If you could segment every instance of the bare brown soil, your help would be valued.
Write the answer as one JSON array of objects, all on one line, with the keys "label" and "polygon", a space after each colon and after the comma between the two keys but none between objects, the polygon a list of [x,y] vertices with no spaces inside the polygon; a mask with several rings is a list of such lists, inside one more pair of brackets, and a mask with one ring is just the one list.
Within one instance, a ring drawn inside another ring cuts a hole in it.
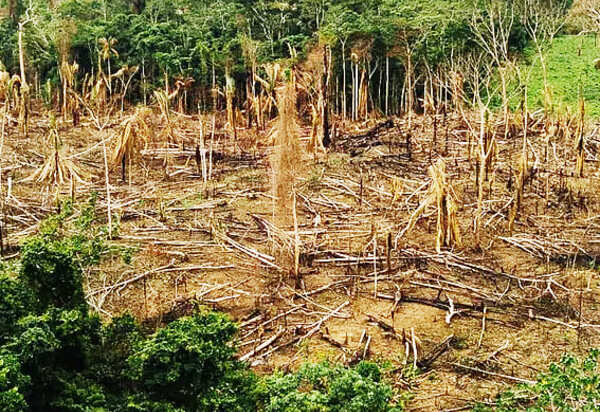
[{"label": "bare brown soil", "polygon": [[[107,318],[129,311],[152,328],[191,311],[197,302],[227,312],[240,323],[239,350],[259,373],[297,367],[302,361],[328,359],[351,363],[363,357],[391,362],[399,389],[413,393],[409,409],[422,411],[453,410],[487,399],[520,379],[528,381],[567,351],[579,353],[599,344],[598,273],[593,269],[598,251],[600,216],[597,140],[592,136],[587,140],[584,178],[572,177],[576,160],[573,139],[564,136],[551,138],[546,162],[544,124],[532,117],[529,128],[529,158],[522,209],[516,217],[512,236],[507,230],[524,130],[518,126],[506,140],[501,124],[495,132],[499,150],[484,189],[483,208],[477,212],[477,140],[468,129],[480,130],[476,120],[449,114],[444,125],[440,114],[434,142],[432,116],[418,116],[409,131],[406,119],[378,120],[337,128],[336,145],[326,154],[304,154],[296,181],[301,287],[296,289],[288,259],[283,259],[294,239],[293,226],[274,229],[269,132],[239,128],[237,142],[217,123],[214,144],[213,178],[204,183],[195,161],[195,148],[200,135],[199,117],[177,115],[165,167],[165,144],[154,139],[133,164],[131,183],[122,181],[120,165],[113,166],[110,173],[111,210],[120,220],[120,230],[113,243],[137,248],[130,266],[115,257],[87,275],[86,288],[91,306]],[[10,177],[12,190],[5,200],[9,255],[18,252],[19,241],[36,230],[39,220],[56,211],[57,187],[22,181],[41,165],[52,145],[47,140],[49,122],[45,116],[35,115],[27,138],[19,134],[16,119],[10,117],[1,162],[4,194]],[[121,119],[113,114],[102,132],[86,119],[77,127],[59,121],[59,134],[66,152],[89,174],[88,183],[74,187],[75,197],[83,202],[93,190],[99,193],[98,214],[106,217],[107,203],[101,140],[106,139],[109,153],[115,145]],[[412,230],[399,237],[414,210],[427,197],[430,180],[426,169],[439,158],[445,158],[448,182],[457,197],[462,246],[435,252],[436,208],[431,205]],[[162,126],[157,108],[152,130],[159,137]],[[210,136],[211,115],[203,118],[205,136]],[[59,196],[69,197],[72,189],[67,185],[58,189]],[[451,335],[437,358],[431,351]],[[302,129],[302,147],[308,143],[310,129]],[[413,363],[418,362],[421,373],[411,373]],[[476,236],[473,226],[476,217],[480,228]]]}]

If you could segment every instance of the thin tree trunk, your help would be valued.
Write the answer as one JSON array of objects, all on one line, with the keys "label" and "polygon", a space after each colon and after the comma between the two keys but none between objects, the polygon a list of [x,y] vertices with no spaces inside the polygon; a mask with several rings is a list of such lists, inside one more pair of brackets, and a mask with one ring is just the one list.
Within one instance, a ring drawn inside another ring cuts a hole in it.
[{"label": "thin tree trunk", "polygon": [[381,109],[382,105],[382,92],[381,92],[383,80],[383,70],[380,69],[379,72],[378,94],[377,99],[377,103],[378,109]]},{"label": "thin tree trunk", "polygon": [[343,79],[342,81],[343,87],[342,114],[343,123],[344,122],[346,121],[347,111],[347,96],[346,92],[347,84],[346,73],[345,46],[345,42],[346,41],[342,42],[342,65]]},{"label": "thin tree trunk", "polygon": [[27,83],[24,60],[23,31],[24,23],[20,22],[18,28],[18,37],[19,59],[21,82],[20,88],[21,100],[21,106],[19,110],[19,121],[23,134],[27,137],[28,128],[27,128],[29,104],[29,86]]},{"label": "thin tree trunk", "polygon": [[412,76],[412,60],[410,52],[408,55],[407,70],[407,99],[408,121],[408,127],[410,131],[412,127],[412,114],[414,106],[413,99],[414,93],[413,89]]},{"label": "thin tree trunk", "polygon": [[23,35],[23,24],[21,23],[19,24],[18,33],[18,39],[19,57],[20,73],[21,81],[21,85],[25,85],[26,83],[26,79],[24,59]]},{"label": "thin tree trunk", "polygon": [[147,106],[147,81],[145,71],[145,61],[146,60],[142,59],[142,78],[143,78],[142,82],[143,86],[143,92],[144,106]]},{"label": "thin tree trunk", "polygon": [[102,139],[103,152],[105,171],[105,180],[107,199],[107,215],[108,235],[109,239],[112,239],[112,221],[111,200],[111,196],[109,178],[109,173],[108,158],[106,144],[106,139]]},{"label": "thin tree trunk", "polygon": [[213,57],[212,64],[212,91],[211,91],[213,99],[213,110],[216,111],[217,109],[217,104],[218,94],[216,88],[216,81],[215,64],[214,59]]},{"label": "thin tree trunk", "polygon": [[14,23],[17,23],[18,18],[17,13],[17,0],[8,0],[8,14]]},{"label": "thin tree trunk", "polygon": [[352,121],[356,121],[355,106],[355,77],[354,62],[351,61],[351,71],[352,79],[351,77],[352,85],[351,91],[352,93],[351,105],[352,111],[351,109],[352,115]]},{"label": "thin tree trunk", "polygon": [[329,57],[328,50],[327,46],[324,46],[323,53],[323,69],[321,93],[322,93],[322,111],[321,115],[322,123],[322,141],[324,146],[328,148],[331,143],[330,133],[329,114],[328,92],[329,80]]},{"label": "thin tree trunk", "polygon": [[386,117],[388,116],[389,112],[389,85],[390,81],[389,74],[389,56],[386,56],[386,75],[385,96],[385,113]]}]

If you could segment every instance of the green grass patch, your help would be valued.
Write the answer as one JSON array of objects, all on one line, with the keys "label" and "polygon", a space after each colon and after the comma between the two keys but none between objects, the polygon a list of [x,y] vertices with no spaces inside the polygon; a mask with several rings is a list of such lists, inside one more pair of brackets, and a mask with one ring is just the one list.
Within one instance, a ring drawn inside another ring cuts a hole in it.
[{"label": "green grass patch", "polygon": [[[596,46],[594,36],[583,36],[566,35],[555,38],[552,44],[546,51],[546,59],[548,70],[548,81],[552,95],[553,109],[568,109],[575,114],[578,110],[579,86],[581,82],[586,103],[586,118],[600,118],[600,71],[594,67],[594,60],[600,58],[600,38]],[[543,73],[539,57],[534,49],[527,49],[525,55],[525,60],[521,66],[521,70],[528,85],[528,106],[531,111],[544,107],[544,90]],[[514,93],[514,97],[511,102],[514,108],[518,107],[520,103],[519,93]],[[581,44],[581,56],[578,55]]]}]

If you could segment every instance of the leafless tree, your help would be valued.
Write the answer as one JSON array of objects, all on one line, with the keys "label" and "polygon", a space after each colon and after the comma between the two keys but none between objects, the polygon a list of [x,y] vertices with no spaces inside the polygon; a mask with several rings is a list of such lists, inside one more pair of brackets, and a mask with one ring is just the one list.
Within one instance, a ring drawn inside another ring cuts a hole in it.
[{"label": "leafless tree", "polygon": [[[510,54],[510,40],[511,32],[515,22],[515,10],[512,2],[501,2],[489,0],[484,7],[475,12],[471,21],[471,25],[475,40],[496,67],[500,78],[503,114],[504,125],[508,125],[509,115],[509,106],[508,89],[509,75],[511,70],[514,66]],[[505,126],[505,138],[509,129]]]},{"label": "leafless tree", "polygon": [[545,48],[550,45],[558,32],[562,29],[566,22],[565,15],[568,9],[568,4],[567,0],[523,0],[522,6],[525,8],[521,14],[523,19],[523,24],[536,49],[542,70],[544,86],[544,104],[546,116],[551,109],[550,92],[547,75],[547,63],[545,57]]}]

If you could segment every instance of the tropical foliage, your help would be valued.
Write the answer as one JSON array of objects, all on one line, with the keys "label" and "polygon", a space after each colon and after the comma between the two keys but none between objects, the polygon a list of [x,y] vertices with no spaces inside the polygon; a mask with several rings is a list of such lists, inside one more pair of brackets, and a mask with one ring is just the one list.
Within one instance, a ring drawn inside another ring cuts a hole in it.
[{"label": "tropical foliage", "polygon": [[[228,71],[241,98],[247,92],[245,84],[266,78],[269,70],[262,65],[286,59],[293,60],[304,56],[318,44],[330,46],[334,58],[332,69],[340,89],[351,86],[355,75],[364,77],[372,96],[368,103],[372,109],[384,108],[384,95],[400,95],[408,71],[415,71],[418,83],[426,80],[418,74],[430,73],[438,67],[450,68],[458,56],[472,54],[475,49],[473,20],[479,25],[494,1],[450,0],[411,0],[399,2],[394,0],[302,0],[298,2],[230,0],[208,1],[176,0],[117,1],[99,0],[67,0],[59,2],[11,0],[10,16],[0,22],[0,59],[11,72],[18,72],[17,23],[23,21],[28,69],[43,84],[47,78],[58,88],[60,82],[59,69],[63,61],[76,61],[80,67],[77,77],[80,84],[95,73],[103,73],[112,92],[114,78],[124,74],[118,69],[138,67],[129,90],[119,91],[139,100],[151,96],[153,87],[162,87],[166,77],[172,85],[179,79],[194,79],[193,85],[189,84],[188,108],[209,108],[215,101],[211,96],[216,88],[224,89]],[[520,2],[509,4],[510,11],[515,17],[511,30],[511,46],[515,52],[525,46],[528,36],[523,24]],[[253,44],[253,53],[248,53],[248,44]],[[256,65],[256,72],[247,69]],[[385,93],[382,84],[387,84]]]},{"label": "tropical foliage", "polygon": [[507,412],[525,410],[533,412],[549,410],[565,412],[570,411],[596,411],[600,402],[600,372],[598,362],[600,351],[592,349],[586,358],[580,359],[571,354],[564,355],[560,362],[551,364],[548,371],[540,375],[535,384],[521,386],[513,390],[503,392],[491,406],[483,405],[478,406],[475,410],[482,412],[486,411]]}]

